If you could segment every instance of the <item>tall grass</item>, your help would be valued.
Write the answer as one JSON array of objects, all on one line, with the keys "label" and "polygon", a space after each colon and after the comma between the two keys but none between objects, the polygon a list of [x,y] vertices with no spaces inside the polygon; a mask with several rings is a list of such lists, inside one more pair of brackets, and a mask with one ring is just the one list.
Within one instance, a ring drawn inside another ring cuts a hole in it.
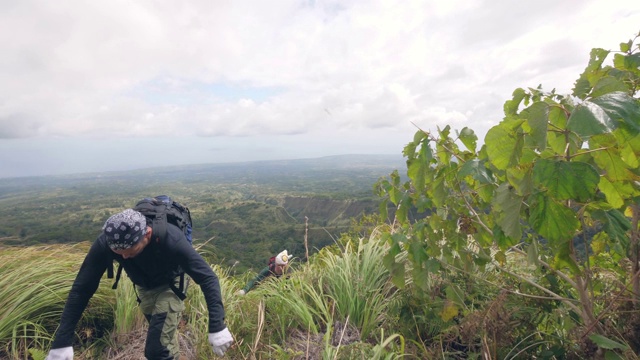
[{"label": "tall grass", "polygon": [[[342,250],[338,247],[324,250],[309,263],[305,264],[280,280],[272,279],[265,281],[255,290],[245,297],[244,301],[254,301],[254,299],[266,299],[267,326],[271,328],[270,335],[263,340],[264,349],[282,349],[282,345],[296,340],[291,338],[300,333],[307,332],[307,341],[312,338],[316,341],[315,350],[320,352],[323,360],[353,355],[351,348],[346,355],[341,355],[341,347],[356,342],[367,340],[375,343],[378,329],[385,324],[390,305],[396,297],[395,288],[391,285],[387,270],[383,266],[382,260],[386,252],[386,247],[377,236],[373,235],[370,239],[349,239]],[[387,353],[396,354],[395,350],[386,347],[389,342],[401,338],[398,334],[385,339],[378,339],[387,344],[376,348],[377,357]],[[373,355],[366,347],[362,354]],[[315,344],[308,344],[305,353]],[[250,355],[257,356],[254,349]],[[343,336],[349,332],[349,339]]]},{"label": "tall grass", "polygon": [[[208,343],[208,321],[209,317],[207,305],[203,294],[200,287],[191,280],[187,296],[185,303],[186,307],[184,316],[187,318],[188,334],[191,338],[196,348],[196,352],[199,359],[210,359],[214,357],[211,347]],[[223,303],[225,307],[226,323],[232,334],[237,327],[240,327],[241,320],[236,311],[239,307],[239,298],[234,295],[234,289],[240,288],[238,282],[229,276],[229,270],[216,265],[211,267],[218,277],[220,284]]]},{"label": "tall grass", "polygon": [[146,320],[137,305],[138,296],[133,283],[129,279],[125,272],[123,272],[117,288],[115,296],[114,315],[114,325],[112,333],[112,336],[118,337],[123,336],[146,325]]},{"label": "tall grass", "polygon": [[[47,348],[58,323],[66,298],[87,250],[87,244],[83,243],[75,246],[64,245],[33,247],[25,247],[5,248],[0,250],[0,311],[0,343],[3,347],[0,351],[0,358],[3,354],[11,358],[25,358],[29,348]],[[90,305],[96,312],[104,313],[109,306],[104,292],[98,291]],[[91,310],[83,318],[91,317]],[[95,334],[84,334],[90,336]]]},{"label": "tall grass", "polygon": [[[299,266],[292,266],[292,272],[280,279],[270,278],[244,297],[235,294],[244,284],[247,276],[230,277],[230,269],[212,265],[219,279],[226,316],[225,320],[236,342],[225,357],[235,359],[286,359],[297,358],[301,355],[336,359],[358,354],[360,347],[353,347],[354,342],[362,344],[362,356],[384,358],[399,352],[393,345],[399,336],[377,338],[381,333],[377,329],[384,328],[389,304],[396,296],[381,261],[387,248],[376,239],[351,239],[343,249],[336,247]],[[0,358],[26,358],[29,349],[48,349],[70,287],[87,250],[85,244],[78,246],[59,246],[35,248],[12,248],[0,252],[0,270],[3,275],[0,279],[0,335],[4,349]],[[122,336],[127,336],[147,325],[136,305],[136,292],[124,273],[117,291],[110,290],[111,281],[102,281],[100,289],[85,312],[77,340],[87,340],[80,348],[79,358],[92,358],[104,356],[103,348]],[[208,309],[200,287],[193,283],[189,287],[184,316],[187,323],[179,329],[183,336],[187,336],[195,347],[193,351],[199,359],[215,358],[208,341]],[[112,335],[97,342],[89,333],[96,330],[91,323],[97,315],[104,322],[105,312],[109,314],[111,323],[100,324]]]},{"label": "tall grass", "polygon": [[306,266],[289,275],[285,281],[269,281],[263,284],[256,293],[267,298],[271,316],[273,322],[277,323],[282,340],[286,337],[286,330],[293,327],[304,329],[315,335],[325,328],[332,318],[331,300],[324,292],[321,279],[313,267]]},{"label": "tall grass", "polygon": [[358,328],[363,339],[367,339],[373,330],[377,329],[380,323],[384,318],[389,303],[394,300],[395,291],[390,282],[388,271],[383,264],[383,257],[386,252],[386,247],[373,235],[367,242],[363,238],[347,243],[342,254],[328,253],[321,258],[322,266],[322,282],[328,295],[335,303],[336,318],[343,320],[347,318]]}]

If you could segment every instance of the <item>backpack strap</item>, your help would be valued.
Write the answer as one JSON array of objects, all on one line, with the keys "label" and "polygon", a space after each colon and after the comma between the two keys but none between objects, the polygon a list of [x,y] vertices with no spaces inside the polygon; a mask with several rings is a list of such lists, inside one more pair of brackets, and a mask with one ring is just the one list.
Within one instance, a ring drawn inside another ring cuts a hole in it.
[{"label": "backpack strap", "polygon": [[108,266],[107,269],[107,278],[112,279],[114,278],[113,267],[113,259]]},{"label": "backpack strap", "polygon": [[[117,289],[117,285],[120,279],[122,273],[123,267],[119,263],[117,272],[112,289]],[[111,264],[111,272],[113,278],[113,269]]]},{"label": "backpack strap", "polygon": [[175,293],[176,296],[182,300],[185,300],[186,298],[185,290],[184,285],[184,281],[185,276],[184,272],[180,274],[180,282],[179,287],[176,287],[171,281],[170,286],[171,290]]},{"label": "backpack strap", "polygon": [[[110,255],[109,259],[109,263],[107,267],[107,278],[112,279],[114,278],[113,261],[115,260]],[[112,289],[116,289],[120,278],[121,277],[122,269],[121,265],[119,263],[117,272]]]},{"label": "backpack strap", "polygon": [[[114,283],[112,287],[113,290],[117,289],[117,286],[121,276],[123,268],[121,264],[118,264],[118,268]],[[113,263],[111,263],[109,267],[107,269],[107,277],[109,278],[113,278]],[[141,300],[139,296],[135,285],[134,284],[133,288],[136,295],[136,299],[139,305],[141,302]]]}]

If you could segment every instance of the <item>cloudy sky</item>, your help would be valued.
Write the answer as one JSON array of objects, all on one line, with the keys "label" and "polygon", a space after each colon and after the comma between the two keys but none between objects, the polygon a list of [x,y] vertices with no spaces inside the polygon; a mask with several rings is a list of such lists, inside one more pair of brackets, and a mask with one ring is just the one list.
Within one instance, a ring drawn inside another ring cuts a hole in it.
[{"label": "cloudy sky", "polygon": [[342,154],[400,154],[418,127],[429,131],[449,125],[455,130],[470,126],[482,140],[488,129],[502,119],[502,105],[517,87],[542,87],[567,93],[587,63],[591,47],[615,50],[640,31],[640,0],[414,0],[392,1],[377,0],[125,1],[61,1],[0,0],[0,177],[7,177],[119,170],[166,165],[305,158]]}]

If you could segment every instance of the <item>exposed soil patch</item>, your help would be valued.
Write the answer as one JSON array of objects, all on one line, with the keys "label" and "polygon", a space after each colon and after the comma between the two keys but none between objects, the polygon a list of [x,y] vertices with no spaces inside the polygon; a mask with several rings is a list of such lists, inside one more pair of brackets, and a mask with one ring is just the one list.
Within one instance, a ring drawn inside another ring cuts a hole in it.
[{"label": "exposed soil patch", "polygon": [[[147,331],[146,327],[142,329],[139,329],[127,334],[121,335],[121,341],[117,341],[118,344],[122,344],[117,348],[107,348],[104,352],[104,359],[111,360],[145,360],[144,351],[146,337]],[[179,333],[180,352],[181,356],[180,360],[196,360],[197,358],[196,350],[188,334],[181,331]]]}]

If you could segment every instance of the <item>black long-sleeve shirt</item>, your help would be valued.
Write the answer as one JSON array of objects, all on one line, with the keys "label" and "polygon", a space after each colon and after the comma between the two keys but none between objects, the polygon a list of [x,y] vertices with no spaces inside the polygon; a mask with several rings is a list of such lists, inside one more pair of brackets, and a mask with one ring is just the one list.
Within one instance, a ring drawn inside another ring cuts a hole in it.
[{"label": "black long-sleeve shirt", "polygon": [[61,348],[71,346],[73,341],[75,328],[90,299],[94,294],[105,271],[115,259],[123,268],[133,283],[142,287],[151,289],[163,285],[168,285],[179,273],[179,268],[183,269],[201,288],[207,304],[209,315],[209,333],[222,331],[226,326],[224,322],[224,310],[218,278],[211,268],[186,239],[181,230],[172,224],[168,224],[166,238],[157,243],[154,236],[150,242],[135,258],[124,259],[112,251],[107,244],[104,234],[100,235],[91,247],[83,262],[71,289],[62,314],[60,324],[51,348]]}]

